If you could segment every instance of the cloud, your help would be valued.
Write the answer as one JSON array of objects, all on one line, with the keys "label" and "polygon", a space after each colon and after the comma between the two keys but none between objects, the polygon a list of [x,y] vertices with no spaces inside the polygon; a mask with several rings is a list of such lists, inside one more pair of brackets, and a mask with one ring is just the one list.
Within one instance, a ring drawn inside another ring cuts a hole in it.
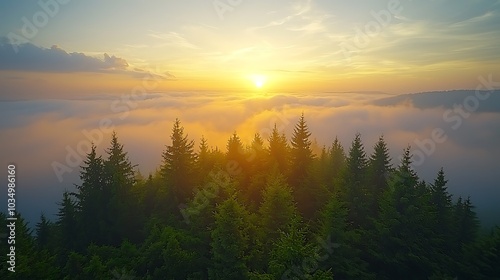
[{"label": "cloud", "polygon": [[[275,123],[290,138],[299,116],[303,111],[310,129],[319,146],[329,146],[337,135],[347,150],[355,133],[360,132],[368,155],[378,137],[383,134],[389,145],[393,163],[397,164],[403,148],[412,145],[414,151],[421,149],[418,145],[430,137],[434,128],[443,128],[448,138],[444,143],[435,144],[434,150],[417,169],[423,179],[431,182],[442,165],[450,180],[450,191],[456,195],[471,195],[481,214],[483,210],[495,204],[494,198],[500,195],[499,190],[494,188],[500,179],[495,169],[500,153],[498,143],[500,127],[500,112],[476,112],[462,121],[463,125],[456,129],[442,119],[445,108],[438,106],[414,107],[411,103],[403,105],[381,106],[371,104],[373,93],[326,93],[322,95],[284,95],[253,97],[244,95],[191,92],[187,93],[156,93],[137,102],[127,113],[113,110],[113,99],[63,100],[0,102],[0,141],[7,144],[0,147],[2,159],[16,162],[30,178],[25,178],[23,198],[36,200],[32,193],[39,194],[41,186],[61,191],[77,181],[78,168],[64,175],[64,183],[59,183],[49,165],[54,161],[65,162],[68,147],[75,149],[81,141],[86,139],[82,131],[91,131],[97,128],[101,119],[109,119],[133,162],[138,164],[143,173],[154,171],[161,162],[161,153],[170,140],[171,127],[175,118],[180,118],[187,134],[198,144],[202,134],[208,139],[209,146],[217,146],[223,150],[231,133],[235,130],[248,145],[256,131],[266,138]],[[98,145],[98,151],[102,154],[108,143],[110,134],[106,131]],[[41,209],[33,209],[35,218]],[[54,203],[60,197],[52,197]]]},{"label": "cloud", "polygon": [[155,31],[150,31],[152,32],[148,35],[163,42],[160,46],[170,46],[182,48],[193,49],[200,49],[199,47],[190,42],[184,37],[180,34],[176,32],[168,32],[164,33]]},{"label": "cloud", "polygon": [[0,71],[4,70],[9,71],[42,72],[62,72],[66,73],[77,72],[90,72],[129,75],[136,78],[141,78],[147,75],[155,75],[155,77],[171,78],[175,77],[169,73],[163,74],[153,74],[144,70],[135,68],[130,68],[128,63],[125,59],[104,53],[102,59],[75,52],[69,53],[54,44],[51,48],[44,48],[28,43],[17,45],[13,45],[4,41],[0,43]]},{"label": "cloud", "polygon": [[[124,59],[104,54],[104,60],[87,56],[82,53],[68,53],[62,49],[55,45],[50,48],[44,48],[36,46],[30,43],[26,43],[19,45],[4,44],[0,45],[0,70],[36,71],[67,72],[99,72],[107,70],[123,70],[127,68],[128,64]],[[16,47],[18,52],[16,53]]]}]

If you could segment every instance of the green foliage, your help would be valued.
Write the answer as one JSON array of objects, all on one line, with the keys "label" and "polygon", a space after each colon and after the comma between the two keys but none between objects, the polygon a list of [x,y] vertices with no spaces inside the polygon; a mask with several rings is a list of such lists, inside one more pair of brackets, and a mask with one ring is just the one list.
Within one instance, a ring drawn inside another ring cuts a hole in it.
[{"label": "green foliage", "polygon": [[308,174],[307,173],[309,169],[313,159],[313,155],[311,147],[311,142],[309,138],[311,135],[308,128],[303,113],[299,120],[294,129],[291,141],[291,165],[290,182],[292,187],[296,188],[302,184],[305,180]]},{"label": "green foliage", "polygon": [[269,144],[269,153],[268,166],[273,169],[277,169],[277,172],[284,174],[288,174],[289,164],[289,148],[286,137],[283,133],[281,135],[278,130],[276,124],[275,124],[271,134],[268,140]]},{"label": "green foliage", "polygon": [[106,229],[102,228],[105,222],[101,219],[107,216],[104,205],[110,203],[105,199],[109,199],[110,193],[106,186],[105,178],[107,178],[105,171],[104,162],[101,156],[97,156],[96,151],[96,147],[92,145],[91,151],[87,156],[81,169],[80,177],[82,184],[76,186],[78,192],[75,194],[76,200],[76,210],[78,210],[77,217],[81,225],[86,225],[81,229],[84,233],[80,242],[85,245],[95,242],[100,244],[105,243],[103,231]]},{"label": "green foliage", "polygon": [[375,145],[373,154],[370,156],[369,161],[367,184],[369,197],[370,216],[374,217],[378,216],[379,205],[378,205],[384,193],[388,187],[387,176],[391,172],[392,166],[390,162],[391,161],[388,148],[383,136],[381,136],[378,141]]},{"label": "green foliage", "polygon": [[367,180],[368,166],[368,160],[362,143],[360,134],[358,132],[353,141],[349,150],[349,154],[346,160],[346,164],[341,174],[341,179],[342,185],[339,191],[341,199],[347,202],[348,216],[350,222],[350,227],[355,228],[360,228],[366,226],[369,215],[369,203],[370,199],[366,181]]},{"label": "green foliage", "polygon": [[295,222],[299,215],[296,208],[291,190],[285,182],[283,177],[279,175],[275,177],[271,177],[268,182],[263,194],[263,202],[259,210],[261,218],[260,218],[266,239],[273,240],[279,236],[279,232],[288,227],[290,223]]},{"label": "green foliage", "polygon": [[66,245],[60,247],[62,252],[68,252],[74,250],[80,249],[80,242],[82,242],[77,239],[80,235],[80,226],[77,220],[77,213],[75,203],[71,198],[69,193],[65,191],[63,194],[63,199],[60,205],[59,211],[57,215],[58,217],[56,223],[59,235],[59,242]]},{"label": "green foliage", "polygon": [[[16,274],[7,272],[7,254],[0,255],[0,279],[262,279],[432,279],[497,279],[500,274],[500,229],[496,228],[488,235],[478,235],[479,223],[470,198],[454,200],[448,191],[448,181],[442,168],[431,185],[421,180],[413,168],[410,148],[405,149],[399,165],[393,169],[386,141],[381,136],[374,146],[374,151],[368,159],[359,133],[355,135],[347,155],[336,137],[330,148],[324,147],[318,156],[313,153],[310,133],[303,114],[296,125],[289,145],[286,136],[274,126],[266,144],[258,133],[247,147],[235,132],[228,140],[225,153],[217,147],[209,147],[206,139],[202,137],[197,154],[178,119],[174,123],[171,136],[172,143],[163,151],[163,162],[158,170],[146,176],[136,172],[116,134],[112,135],[110,144],[101,158],[94,145],[82,164],[80,174],[81,181],[74,193],[64,192],[54,223],[42,214],[33,232],[19,214],[16,226]],[[4,253],[10,249],[3,238],[0,248]],[[0,222],[8,222],[5,214],[0,213]]]},{"label": "green foliage", "polygon": [[49,245],[50,240],[52,232],[51,233],[51,229],[52,225],[51,222],[47,220],[44,214],[42,213],[40,218],[40,222],[36,224],[36,245],[40,248],[47,248]]},{"label": "green foliage", "polygon": [[500,274],[500,266],[498,265],[500,262],[500,227],[495,227],[490,234],[482,237],[477,242],[466,245],[463,249],[464,249],[463,259],[461,263],[459,279],[496,279]]},{"label": "green foliage", "polygon": [[195,165],[196,156],[193,150],[194,143],[192,140],[188,140],[187,135],[184,135],[184,129],[180,124],[179,119],[176,119],[172,130],[171,138],[172,144],[167,146],[165,151],[163,153],[163,163],[161,167],[161,172],[167,185],[171,192],[168,193],[174,196],[170,198],[169,202],[180,203],[184,203],[192,196],[192,192],[195,185],[194,167]]},{"label": "green foliage", "polygon": [[212,240],[211,242],[213,267],[209,270],[210,279],[246,279],[249,272],[245,260],[245,252],[247,249],[249,239],[247,230],[248,214],[235,198],[231,197],[218,206],[215,215],[215,226],[211,233]]},{"label": "green foliage", "polygon": [[330,180],[332,185],[332,189],[334,189],[340,185],[339,178],[341,174],[341,171],[345,168],[346,158],[343,146],[340,142],[336,136],[334,141],[330,150],[330,161],[331,161],[330,165],[331,171],[328,173],[332,175]]}]

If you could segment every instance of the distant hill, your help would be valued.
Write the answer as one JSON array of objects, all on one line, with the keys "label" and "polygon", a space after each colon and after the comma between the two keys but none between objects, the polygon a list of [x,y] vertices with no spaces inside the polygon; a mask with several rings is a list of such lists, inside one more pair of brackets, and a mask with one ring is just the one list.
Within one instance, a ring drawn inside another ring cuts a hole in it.
[{"label": "distant hill", "polygon": [[[475,96],[475,90],[454,90],[450,91],[440,91],[406,94],[390,97],[378,99],[372,103],[379,106],[393,106],[401,104],[410,103],[417,108],[425,109],[441,107],[444,108],[452,108],[456,104],[463,104],[467,100],[466,98],[470,96]],[[479,106],[476,112],[500,112],[500,90],[489,91],[490,96],[484,100],[474,99],[479,101]],[[483,96],[487,95],[487,91],[481,91],[479,94]]]}]

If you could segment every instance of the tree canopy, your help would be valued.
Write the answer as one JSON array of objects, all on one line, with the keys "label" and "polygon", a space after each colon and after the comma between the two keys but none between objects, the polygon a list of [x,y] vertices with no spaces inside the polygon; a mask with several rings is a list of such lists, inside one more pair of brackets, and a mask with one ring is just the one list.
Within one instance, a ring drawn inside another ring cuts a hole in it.
[{"label": "tree canopy", "polygon": [[[174,122],[169,141],[161,153],[163,160],[155,172],[142,176],[131,161],[117,134],[113,132],[108,149],[92,146],[80,168],[81,183],[77,185],[74,192],[64,191],[54,222],[42,214],[34,230],[30,230],[21,215],[17,214],[16,241],[18,261],[16,273],[7,272],[7,254],[0,255],[0,279],[499,279],[500,228],[495,228],[486,234],[480,234],[478,221],[471,198],[453,197],[448,190],[453,187],[443,168],[437,171],[435,180],[429,183],[422,180],[414,169],[410,147],[404,150],[399,163],[392,163],[389,148],[382,135],[374,145],[372,154],[367,154],[361,135],[357,133],[346,150],[337,138],[315,155],[308,125],[302,113],[289,140],[275,125],[268,139],[256,133],[250,143],[244,143],[236,132],[230,135],[225,148],[209,147],[209,139],[202,137],[198,147],[188,136],[178,119]],[[10,248],[3,239],[0,247],[4,253]],[[7,216],[0,212],[0,221],[7,223]]]}]

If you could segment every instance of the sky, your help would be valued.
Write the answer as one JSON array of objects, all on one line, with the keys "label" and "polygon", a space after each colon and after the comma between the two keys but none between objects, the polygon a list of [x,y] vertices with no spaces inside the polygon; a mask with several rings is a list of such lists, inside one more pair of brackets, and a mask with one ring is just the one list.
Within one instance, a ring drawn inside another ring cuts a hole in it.
[{"label": "sky", "polygon": [[[356,133],[360,132],[368,154],[381,134],[387,139],[395,165],[405,146],[411,145],[416,154],[426,152],[417,143],[429,143],[435,129],[444,129],[446,140],[436,144],[416,168],[427,181],[432,181],[442,165],[450,180],[450,191],[456,195],[471,196],[483,218],[499,211],[500,110],[480,110],[497,101],[498,91],[487,97],[474,93],[476,89],[488,91],[500,88],[500,0],[364,0],[348,1],[316,0],[276,1],[214,0],[159,1],[153,0],[131,1],[59,0],[21,1],[0,1],[0,153],[3,166],[13,162],[18,165],[20,190],[19,205],[33,222],[43,210],[48,215],[54,214],[63,189],[73,189],[78,180],[79,166],[90,141],[94,141],[102,155],[107,146],[111,131],[115,130],[133,162],[146,174],[158,167],[175,118],[179,118],[190,138],[198,144],[202,136],[208,139],[209,145],[224,148],[228,138],[235,130],[247,144],[256,131],[266,137],[275,123],[289,138],[300,114],[304,113],[314,138],[315,149],[330,145],[337,135],[346,149]],[[429,94],[423,106],[406,94],[435,91],[440,98]],[[405,102],[379,102],[399,96]],[[54,170],[63,165],[69,168],[63,173]],[[470,89],[457,95],[451,90]]]},{"label": "sky", "polygon": [[[119,92],[131,84],[130,78],[141,74],[139,69],[164,76],[165,80],[159,86],[159,90],[213,90],[246,91],[254,89],[255,77],[265,76],[267,90],[272,92],[293,91],[327,91],[333,88],[342,91],[370,91],[374,89],[392,93],[469,88],[474,87],[479,74],[498,73],[500,30],[500,0],[379,0],[333,1],[329,0],[265,1],[222,0],[156,1],[96,1],[60,0],[18,1],[8,0],[0,2],[0,35],[7,38],[6,43],[30,43],[41,49],[20,48],[14,57],[4,45],[2,52],[2,72],[14,79],[1,82],[17,90],[15,96],[23,98],[22,90],[36,89],[58,97],[65,94],[65,81],[72,79],[73,92]],[[114,58],[106,60],[106,65],[89,65],[83,68],[74,68],[77,55],[105,60],[104,54]],[[62,55],[64,51],[67,55],[54,61],[48,68],[39,66],[49,56]],[[87,73],[76,78],[71,75],[61,77],[60,72]],[[27,81],[45,80],[45,84],[40,88],[38,83],[24,83]]]}]

